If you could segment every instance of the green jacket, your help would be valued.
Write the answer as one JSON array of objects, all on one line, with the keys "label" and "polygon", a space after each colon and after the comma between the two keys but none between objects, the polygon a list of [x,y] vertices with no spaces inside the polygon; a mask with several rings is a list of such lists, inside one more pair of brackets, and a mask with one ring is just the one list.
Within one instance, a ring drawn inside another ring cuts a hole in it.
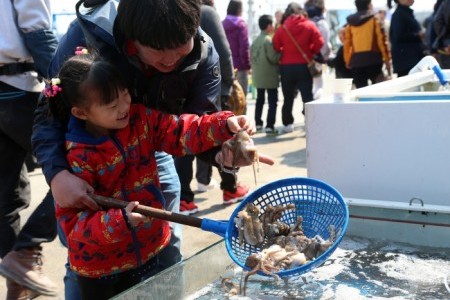
[{"label": "green jacket", "polygon": [[276,52],[273,47],[272,41],[272,37],[264,32],[261,33],[254,41],[251,46],[251,61],[252,79],[252,83],[255,88],[261,88],[268,89],[277,88],[279,84],[279,68],[278,64],[281,54]]}]

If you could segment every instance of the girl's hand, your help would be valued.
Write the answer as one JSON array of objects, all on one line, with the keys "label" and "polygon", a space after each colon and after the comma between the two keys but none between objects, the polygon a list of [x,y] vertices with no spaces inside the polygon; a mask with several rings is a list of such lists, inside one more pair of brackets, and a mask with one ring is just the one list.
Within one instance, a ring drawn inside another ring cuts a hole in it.
[{"label": "girl's hand", "polygon": [[256,131],[256,127],[254,123],[254,122],[245,115],[240,115],[238,116],[233,116],[228,118],[227,120],[227,124],[228,128],[231,132],[236,133],[241,129],[244,129],[249,135],[253,135]]},{"label": "girl's hand", "polygon": [[136,227],[137,226],[141,223],[143,222],[145,223],[150,221],[150,218],[139,213],[133,212],[133,211],[139,204],[139,202],[135,201],[131,202],[125,207],[125,209],[128,220],[132,227]]}]

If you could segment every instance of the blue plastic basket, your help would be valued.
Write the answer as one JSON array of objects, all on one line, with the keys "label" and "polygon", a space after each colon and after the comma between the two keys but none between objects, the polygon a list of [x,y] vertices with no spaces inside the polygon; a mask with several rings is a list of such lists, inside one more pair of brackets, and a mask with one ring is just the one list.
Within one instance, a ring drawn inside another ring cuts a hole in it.
[{"label": "blue plastic basket", "polygon": [[[295,204],[296,210],[288,210],[284,212],[281,221],[290,224],[295,224],[299,216],[303,216],[303,229],[306,236],[311,238],[319,234],[323,239],[328,239],[330,235],[330,225],[334,225],[336,230],[336,239],[334,244],[320,256],[304,265],[291,269],[283,270],[277,273],[278,276],[290,276],[303,274],[323,264],[330,255],[334,252],[341,241],[346,231],[348,225],[349,215],[348,208],[341,195],[332,187],[321,181],[309,178],[294,177],[275,181],[264,186],[256,190],[246,197],[234,211],[228,223],[225,238],[226,246],[230,256],[236,264],[247,270],[251,270],[245,264],[247,257],[253,253],[259,252],[263,249],[245,243],[240,246],[238,235],[238,230],[235,225],[234,220],[238,213],[245,208],[248,203],[252,203],[260,208],[261,215],[268,205],[276,206],[278,205]],[[261,272],[257,273],[268,276]]]}]

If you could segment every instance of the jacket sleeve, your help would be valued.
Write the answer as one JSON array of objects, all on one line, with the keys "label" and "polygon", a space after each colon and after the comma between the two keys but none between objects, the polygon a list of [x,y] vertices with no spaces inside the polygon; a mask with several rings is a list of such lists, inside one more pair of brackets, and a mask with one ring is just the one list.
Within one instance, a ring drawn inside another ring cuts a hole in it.
[{"label": "jacket sleeve", "polygon": [[48,67],[57,46],[57,41],[51,29],[51,19],[50,6],[48,1],[37,1],[17,0],[12,2],[14,6],[17,15],[18,25],[22,34],[25,44],[33,59],[37,71],[40,76],[47,78],[48,76]]},{"label": "jacket sleeve", "polygon": [[445,34],[447,30],[447,26],[450,16],[447,14],[450,13],[450,2],[448,1],[444,1],[440,6],[434,17],[432,19],[431,23],[432,29],[436,34],[436,39],[432,46],[436,49],[442,47],[441,39]]},{"label": "jacket sleeve", "polygon": [[221,110],[220,95],[220,81],[221,83],[220,74],[216,71],[220,71],[220,64],[218,55],[209,36],[202,37],[205,41],[203,47],[207,47],[207,55],[205,59],[200,62],[197,68],[196,74],[189,86],[189,91],[186,102],[183,108],[183,113],[192,113],[200,115],[205,113],[209,113]]},{"label": "jacket sleeve", "polygon": [[204,31],[209,35],[214,43],[214,46],[219,56],[221,73],[221,81],[222,85],[221,89],[227,89],[228,91],[221,90],[221,94],[225,95],[229,94],[233,81],[234,76],[233,67],[230,48],[223,26],[221,22],[220,17],[214,8],[202,4],[202,21],[201,26]]},{"label": "jacket sleeve", "polygon": [[239,50],[239,55],[244,66],[245,70],[250,70],[250,48],[249,41],[248,32],[246,24],[245,24],[243,20],[240,25],[239,38],[240,43]]},{"label": "jacket sleeve", "polygon": [[344,59],[346,66],[348,66],[350,62],[351,56],[353,51],[352,46],[352,38],[351,26],[349,25],[348,24],[345,28],[344,42],[343,47],[343,53]]},{"label": "jacket sleeve", "polygon": [[383,29],[382,29],[380,21],[376,18],[374,18],[375,26],[376,39],[378,47],[379,48],[382,55],[383,59],[384,62],[388,62],[391,60],[389,47],[388,44],[387,40],[386,35]]},{"label": "jacket sleeve", "polygon": [[[47,102],[42,96],[35,113],[32,137],[32,141],[33,149],[39,164],[42,166],[43,173],[49,185],[55,175],[61,171],[70,169],[66,159],[65,140],[66,125],[49,115],[49,107]],[[66,35],[61,38],[58,48],[50,64],[49,71],[49,77],[55,77],[64,61],[69,57],[73,55],[75,47],[84,45],[84,39],[80,28],[72,23]]]},{"label": "jacket sleeve", "polygon": [[312,23],[311,29],[313,30],[312,39],[312,45],[311,49],[314,54],[318,54],[323,46],[324,44],[324,39],[318,28],[313,24]]},{"label": "jacket sleeve", "polygon": [[265,39],[264,44],[265,53],[268,60],[270,62],[277,65],[281,56],[281,54],[275,51],[271,38],[268,35]]},{"label": "jacket sleeve", "polygon": [[321,48],[320,52],[325,61],[330,57],[331,51],[331,45],[329,41],[330,39],[330,32],[328,24],[326,20],[324,19],[323,19],[318,22],[317,21],[317,26],[323,38],[324,42],[323,46]]},{"label": "jacket sleeve", "polygon": [[153,142],[157,151],[163,151],[176,156],[180,156],[196,154],[209,150],[221,144],[232,137],[232,133],[228,130],[227,119],[234,114],[228,111],[223,111],[208,115],[199,116],[192,114],[184,114],[180,116],[164,114],[155,110],[147,109],[147,121],[149,124],[148,128],[157,128],[153,134]]},{"label": "jacket sleeve", "polygon": [[275,33],[272,39],[273,46],[275,51],[277,52],[281,52],[282,48],[281,35],[281,30],[283,30],[283,28],[281,25],[275,32]]}]

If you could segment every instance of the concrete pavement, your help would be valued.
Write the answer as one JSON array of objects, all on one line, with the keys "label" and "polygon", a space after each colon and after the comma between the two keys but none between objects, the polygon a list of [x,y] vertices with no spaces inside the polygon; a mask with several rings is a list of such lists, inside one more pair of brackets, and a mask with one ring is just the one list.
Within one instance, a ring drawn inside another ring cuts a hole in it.
[{"label": "concrete pavement", "polygon": [[[296,176],[306,176],[306,141],[303,129],[304,120],[301,114],[302,103],[299,96],[294,103],[295,132],[273,136],[267,136],[263,133],[257,134],[253,137],[259,152],[272,156],[275,161],[275,166],[259,165],[257,176],[257,186],[255,186],[252,167],[242,168],[238,174],[239,181],[249,185],[254,189],[277,179]],[[40,297],[37,299],[64,299],[64,288],[63,277],[65,273],[65,264],[67,257],[66,249],[61,244],[57,238],[51,243],[43,244],[44,264],[44,272],[58,285],[59,291],[58,297]],[[223,206],[222,201],[222,192],[220,188],[196,195],[195,200],[199,208],[199,212],[193,216],[218,220],[228,220],[237,205]],[[217,235],[194,227],[183,226],[183,238],[182,251],[185,258],[189,257],[222,238]],[[32,197],[32,202],[29,208],[22,213],[22,225],[24,223],[32,211],[40,202],[46,194],[48,187],[40,169],[30,174]],[[280,90],[279,96],[280,100],[278,106],[276,128],[282,129],[281,117],[282,95]],[[4,278],[0,278],[0,299],[6,299],[6,287]],[[248,100],[248,115],[253,119],[255,100]],[[221,182],[217,170],[213,170],[213,177],[219,182]],[[194,191],[198,185],[194,179],[191,185]],[[263,113],[263,119],[265,119],[267,108],[266,103]]]}]

